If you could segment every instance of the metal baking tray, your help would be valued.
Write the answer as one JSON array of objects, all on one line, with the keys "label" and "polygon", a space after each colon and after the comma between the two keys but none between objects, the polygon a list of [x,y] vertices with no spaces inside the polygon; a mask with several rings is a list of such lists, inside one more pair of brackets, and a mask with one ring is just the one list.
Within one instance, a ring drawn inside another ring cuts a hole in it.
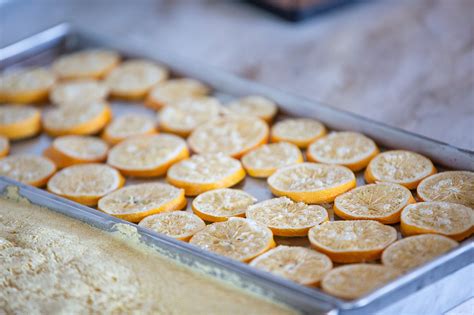
[{"label": "metal baking tray", "polygon": [[[187,76],[203,81],[213,88],[215,96],[224,101],[237,97],[252,94],[264,95],[276,102],[280,109],[279,119],[288,116],[303,116],[318,119],[331,129],[359,131],[374,139],[382,148],[396,148],[416,151],[429,157],[440,167],[474,171],[474,152],[457,148],[448,144],[433,140],[395,128],[303,98],[245,80],[163,50],[156,51],[132,41],[111,38],[73,27],[67,24],[61,24],[0,50],[0,70],[29,65],[47,65],[59,55],[84,48],[97,47],[115,49],[127,58],[144,58],[157,61],[167,66],[174,76]],[[233,278],[247,289],[281,302],[295,308],[305,314],[331,314],[372,313],[434,282],[471,263],[474,255],[473,237],[463,242],[458,248],[414,270],[360,299],[347,301],[330,296],[317,289],[305,287],[250,267],[245,264],[201,250],[187,243],[179,242],[138,227],[143,240],[157,247],[170,257],[191,266],[202,265],[213,266],[208,270],[222,270],[211,275],[226,280]],[[116,222],[131,224],[98,211],[34,188],[25,186],[5,178],[0,178],[0,191],[8,185],[20,186],[20,193],[36,204],[47,207],[102,229],[110,230]],[[13,143],[11,153],[28,153],[41,154],[51,141],[47,135],[43,134],[38,137]],[[261,201],[272,197],[263,180],[247,177],[238,187],[249,192]],[[112,109],[115,116],[130,111],[154,114],[152,110],[129,103],[112,101]],[[276,243],[308,246],[307,238],[288,238],[276,237]],[[364,184],[362,173],[357,173],[358,185]],[[127,184],[139,182],[144,180],[127,179]]]}]

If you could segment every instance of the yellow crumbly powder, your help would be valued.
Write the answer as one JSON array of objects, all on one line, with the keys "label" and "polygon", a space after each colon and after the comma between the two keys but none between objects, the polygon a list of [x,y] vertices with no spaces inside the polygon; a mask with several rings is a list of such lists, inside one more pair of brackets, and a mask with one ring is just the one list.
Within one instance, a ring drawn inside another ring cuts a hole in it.
[{"label": "yellow crumbly powder", "polygon": [[[201,274],[175,262],[144,246],[135,246],[138,235],[133,227],[121,225],[116,233],[107,233],[75,220],[41,207],[36,206],[21,198],[12,196],[11,191],[8,198],[0,198],[0,313],[17,314],[200,314],[294,314],[294,311]],[[131,240],[126,242],[127,235]]]}]

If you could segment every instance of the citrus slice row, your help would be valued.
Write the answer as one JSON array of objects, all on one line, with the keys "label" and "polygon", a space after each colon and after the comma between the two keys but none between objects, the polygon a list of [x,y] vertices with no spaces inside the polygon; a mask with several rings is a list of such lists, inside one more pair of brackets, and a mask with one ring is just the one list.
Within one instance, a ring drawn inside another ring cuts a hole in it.
[{"label": "citrus slice row", "polygon": [[231,102],[226,107],[231,114],[246,116],[253,116],[258,117],[269,123],[272,121],[278,110],[277,106],[274,102],[262,96],[253,95],[251,96],[247,96]]},{"label": "citrus slice row", "polygon": [[271,142],[279,142],[283,141],[292,143],[303,149],[308,147],[309,144],[326,134],[326,129],[323,124],[313,119],[301,118],[296,119],[288,119],[278,122],[272,127],[271,134]]},{"label": "citrus slice row", "polygon": [[128,138],[136,136],[148,135],[157,133],[156,126],[155,128],[156,123],[154,119],[146,115],[139,114],[135,114],[131,113],[117,117],[118,118],[113,119],[111,123],[107,125],[102,134],[102,138],[106,141],[111,144],[116,144]]},{"label": "citrus slice row", "polygon": [[22,139],[34,136],[39,133],[41,126],[41,115],[39,110],[33,107],[24,105],[20,106],[16,105],[2,105],[0,108],[0,134],[12,140]]},{"label": "citrus slice row", "polygon": [[5,176],[29,185],[37,187],[41,187],[45,185],[50,177],[53,175],[56,170],[55,164],[50,160],[44,157],[24,154],[26,155],[11,155],[0,160],[0,176]]},{"label": "citrus slice row", "polygon": [[88,103],[99,102],[105,100],[108,94],[108,88],[102,83],[98,81],[89,79],[81,79],[83,80],[68,81],[57,84],[53,87],[50,93],[50,98],[53,103],[54,104],[62,106],[73,106],[78,103]]},{"label": "citrus slice row", "polygon": [[54,85],[56,79],[53,73],[46,69],[42,68],[27,68],[0,75],[0,103],[19,103],[23,104],[43,102],[47,100],[50,88]]},{"label": "citrus slice row", "polygon": [[139,225],[143,227],[151,229],[156,232],[183,241],[187,241],[196,233],[205,228],[206,224],[201,218],[191,213],[183,211],[174,211],[170,212],[161,213],[149,216],[140,221]]}]

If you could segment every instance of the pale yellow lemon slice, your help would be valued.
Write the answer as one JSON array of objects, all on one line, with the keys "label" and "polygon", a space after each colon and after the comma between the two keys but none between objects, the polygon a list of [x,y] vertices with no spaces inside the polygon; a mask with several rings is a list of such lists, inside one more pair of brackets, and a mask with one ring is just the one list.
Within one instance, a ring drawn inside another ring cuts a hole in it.
[{"label": "pale yellow lemon slice", "polygon": [[260,118],[264,120],[269,123],[272,121],[278,110],[276,105],[273,101],[261,96],[253,95],[251,96],[243,97],[228,104],[227,108],[230,112],[238,115],[249,116],[255,116]]},{"label": "pale yellow lemon slice", "polygon": [[301,148],[307,148],[309,144],[326,134],[326,129],[323,124],[315,120],[306,118],[298,118],[294,119],[288,119],[277,122],[272,128],[271,133],[271,142],[279,142],[283,141],[292,143]]},{"label": "pale yellow lemon slice", "polygon": [[155,134],[157,133],[156,127],[156,123],[155,119],[146,115],[140,114],[129,113],[118,117],[113,119],[111,123],[105,128],[102,134],[102,138],[111,144],[116,144],[128,138],[136,136]]},{"label": "pale yellow lemon slice", "polygon": [[0,135],[0,158],[2,158],[8,155],[10,147],[9,140],[7,137],[3,136]]},{"label": "pale yellow lemon slice", "polygon": [[31,155],[11,155],[0,160],[0,176],[5,176],[29,185],[40,187],[44,186],[48,180],[56,171],[56,166],[52,161],[44,157]]},{"label": "pale yellow lemon slice", "polygon": [[194,214],[183,211],[173,211],[171,212],[161,213],[149,216],[140,221],[139,225],[152,230],[158,233],[163,234],[176,239],[184,241],[187,241],[196,233],[205,228],[206,224],[203,220]]},{"label": "pale yellow lemon slice", "polygon": [[24,105],[25,106],[11,105],[2,105],[0,108],[0,134],[12,140],[16,140],[31,137],[37,135],[41,128],[41,115],[39,110],[33,107]]},{"label": "pale yellow lemon slice", "polygon": [[56,84],[52,89],[50,93],[50,99],[54,104],[64,106],[77,104],[78,103],[90,103],[105,100],[108,94],[108,88],[102,83],[98,81],[90,79],[80,79],[82,80],[67,81]]},{"label": "pale yellow lemon slice", "polygon": [[49,92],[55,81],[55,77],[52,72],[44,68],[27,68],[5,73],[0,75],[0,103],[34,103],[47,101]]}]

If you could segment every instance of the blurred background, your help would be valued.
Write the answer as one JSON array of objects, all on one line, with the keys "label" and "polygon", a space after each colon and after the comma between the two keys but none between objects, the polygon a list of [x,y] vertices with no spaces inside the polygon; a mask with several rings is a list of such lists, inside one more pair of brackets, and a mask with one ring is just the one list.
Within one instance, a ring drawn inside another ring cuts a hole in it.
[{"label": "blurred background", "polygon": [[[427,0],[357,1],[317,15],[298,23],[287,21],[246,1],[138,0],[133,1],[117,0],[68,0],[0,0],[0,46],[4,46],[60,22],[66,21],[103,33],[139,41],[144,45],[173,52],[201,63],[216,67],[256,81],[294,93],[395,126],[467,149],[474,150],[474,35],[474,0]],[[307,0],[293,1],[272,1],[285,6],[294,2],[305,5],[316,1]],[[290,17],[297,18],[294,11]]]}]

